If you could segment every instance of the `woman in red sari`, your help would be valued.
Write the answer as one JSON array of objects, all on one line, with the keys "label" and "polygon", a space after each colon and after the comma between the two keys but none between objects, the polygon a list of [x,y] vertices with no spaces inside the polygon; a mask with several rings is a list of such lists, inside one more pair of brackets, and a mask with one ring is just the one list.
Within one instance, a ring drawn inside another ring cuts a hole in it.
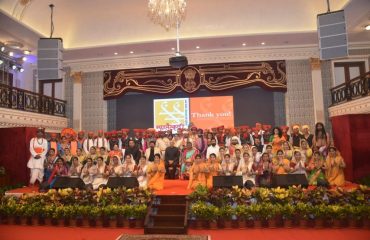
[{"label": "woman in red sari", "polygon": [[55,166],[52,173],[51,174],[48,180],[48,182],[50,186],[50,188],[52,188],[57,176],[67,176],[68,174],[68,169],[65,163],[64,162],[63,158],[58,158]]}]

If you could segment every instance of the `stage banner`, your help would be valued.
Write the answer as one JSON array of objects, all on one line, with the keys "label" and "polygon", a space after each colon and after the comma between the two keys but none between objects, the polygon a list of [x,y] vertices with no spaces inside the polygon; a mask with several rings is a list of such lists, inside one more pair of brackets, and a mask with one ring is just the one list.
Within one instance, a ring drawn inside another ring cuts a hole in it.
[{"label": "stage banner", "polygon": [[247,62],[193,65],[189,65],[183,68],[179,69],[168,67],[162,67],[135,69],[115,70],[104,71],[104,99],[106,100],[120,97],[128,92],[138,92],[164,94],[169,94],[180,89],[190,94],[195,92],[201,88],[219,92],[236,88],[243,88],[251,86],[259,86],[268,90],[286,92],[287,88],[285,61],[280,60],[276,61]]},{"label": "stage banner", "polygon": [[189,98],[174,98],[172,99],[154,99],[154,128],[157,130],[164,131],[173,129],[176,133],[178,128],[186,128],[189,124]]},{"label": "stage banner", "polygon": [[233,96],[220,96],[218,97],[202,97],[190,98],[190,110],[191,108],[190,117],[190,122],[199,128],[206,129],[211,127],[209,126],[219,126],[223,125],[224,127],[229,128],[234,127],[234,119]]}]

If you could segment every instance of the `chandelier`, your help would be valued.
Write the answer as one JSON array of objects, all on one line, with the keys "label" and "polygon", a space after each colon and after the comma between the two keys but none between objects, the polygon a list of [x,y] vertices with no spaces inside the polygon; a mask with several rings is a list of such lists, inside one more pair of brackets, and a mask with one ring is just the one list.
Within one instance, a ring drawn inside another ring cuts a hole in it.
[{"label": "chandelier", "polygon": [[149,12],[149,16],[151,20],[155,23],[160,25],[166,29],[167,31],[171,28],[176,28],[178,22],[180,24],[183,19],[185,18],[186,0],[149,0],[148,4]]}]

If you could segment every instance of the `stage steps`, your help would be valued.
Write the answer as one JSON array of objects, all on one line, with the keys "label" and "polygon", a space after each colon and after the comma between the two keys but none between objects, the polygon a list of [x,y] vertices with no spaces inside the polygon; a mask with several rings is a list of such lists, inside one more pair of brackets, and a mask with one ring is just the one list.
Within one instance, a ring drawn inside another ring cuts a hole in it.
[{"label": "stage steps", "polygon": [[186,199],[186,195],[161,195],[155,197],[152,202],[148,209],[148,212],[145,220],[144,231],[145,234],[187,234],[187,225],[188,203]]}]

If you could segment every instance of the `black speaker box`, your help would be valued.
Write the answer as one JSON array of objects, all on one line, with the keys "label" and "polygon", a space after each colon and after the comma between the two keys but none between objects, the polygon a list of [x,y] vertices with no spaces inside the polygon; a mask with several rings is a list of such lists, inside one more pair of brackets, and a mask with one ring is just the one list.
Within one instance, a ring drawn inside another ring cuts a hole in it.
[{"label": "black speaker box", "polygon": [[305,174],[279,174],[277,175],[273,175],[272,178],[272,187],[280,187],[287,188],[294,185],[296,186],[300,185],[305,188],[309,187],[308,186],[308,182],[306,177]]},{"label": "black speaker box", "polygon": [[136,177],[110,177],[108,178],[107,187],[112,188],[124,187],[129,188],[134,188],[140,186]]},{"label": "black speaker box", "polygon": [[61,176],[57,176],[53,186],[54,189],[73,188],[72,189],[78,188],[79,189],[85,189],[85,184],[81,178],[76,177]]},{"label": "black speaker box", "polygon": [[213,188],[230,188],[234,186],[243,187],[243,181],[242,176],[214,176],[213,179]]}]

